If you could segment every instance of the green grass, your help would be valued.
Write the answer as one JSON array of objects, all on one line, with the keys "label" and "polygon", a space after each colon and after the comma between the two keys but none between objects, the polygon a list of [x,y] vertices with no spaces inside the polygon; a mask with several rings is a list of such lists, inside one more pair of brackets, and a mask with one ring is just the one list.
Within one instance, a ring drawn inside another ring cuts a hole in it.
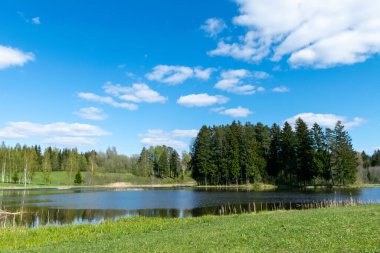
[{"label": "green grass", "polygon": [[[144,177],[136,176],[130,173],[98,173],[90,180],[91,174],[86,172],[82,172],[82,176],[84,180],[84,183],[76,186],[80,186],[103,185],[113,183],[120,182],[139,185],[160,184],[193,184],[194,180],[187,176],[183,179],[173,179],[169,178],[161,179],[155,179]],[[50,182],[46,183],[43,177],[43,172],[38,172],[34,173],[33,178],[31,184],[26,185],[29,188],[69,186],[74,186],[74,175],[71,181],[66,171],[56,171],[51,173]],[[23,184],[5,183],[0,183],[0,188],[6,188],[23,187]]]},{"label": "green grass", "polygon": [[16,228],[8,228],[0,229],[0,252],[145,252],[380,252],[380,205],[363,206],[320,209],[297,211],[283,211],[219,217],[213,216],[196,218],[174,219],[150,218],[129,218],[114,222],[107,222],[95,225],[74,225],[62,227],[45,227],[36,229]]}]

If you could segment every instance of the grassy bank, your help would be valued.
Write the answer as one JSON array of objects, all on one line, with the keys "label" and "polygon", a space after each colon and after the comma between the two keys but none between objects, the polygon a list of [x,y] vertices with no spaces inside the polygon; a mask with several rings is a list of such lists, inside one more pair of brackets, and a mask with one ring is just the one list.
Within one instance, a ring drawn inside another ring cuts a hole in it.
[{"label": "grassy bank", "polygon": [[[78,187],[97,186],[108,185],[116,183],[121,183],[118,185],[141,185],[145,186],[150,185],[172,185],[181,184],[192,185],[196,182],[188,176],[183,179],[178,179],[164,178],[164,179],[141,177],[128,173],[97,173],[95,176],[91,177],[90,173],[82,172],[82,176],[84,181],[81,185],[74,185],[73,180],[75,179],[70,179],[67,173],[63,171],[56,171],[51,173],[50,178],[50,182],[46,183],[43,176],[43,172],[35,172],[31,183],[26,185],[27,188],[31,188],[70,187]],[[25,186],[22,184],[8,183],[0,183],[0,188],[22,188]]]},{"label": "grassy bank", "polygon": [[0,246],[1,252],[380,252],[380,205],[333,208],[296,211],[282,211],[221,217],[213,216],[197,218],[175,219],[147,218],[129,218],[114,222],[107,222],[95,225],[75,225],[63,227],[47,227],[35,229],[15,228],[0,229]]}]

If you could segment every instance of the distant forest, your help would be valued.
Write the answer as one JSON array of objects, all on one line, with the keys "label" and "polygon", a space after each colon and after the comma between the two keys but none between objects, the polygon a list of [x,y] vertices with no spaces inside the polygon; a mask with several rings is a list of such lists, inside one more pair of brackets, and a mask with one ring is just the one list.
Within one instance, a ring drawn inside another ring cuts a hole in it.
[{"label": "distant forest", "polygon": [[[193,177],[200,185],[221,185],[259,183],[273,183],[279,185],[294,185],[298,186],[313,185],[343,185],[355,183],[358,165],[358,154],[353,150],[351,138],[341,122],[337,122],[334,129],[323,129],[316,122],[310,130],[307,125],[302,119],[297,119],[294,128],[286,121],[282,128],[276,124],[269,127],[260,123],[256,124],[247,123],[243,125],[239,122],[234,122],[230,125],[212,126],[203,126],[200,130],[198,135],[194,141],[191,152],[191,168]],[[379,165],[380,152],[378,150],[372,157],[362,154],[365,159],[365,166],[374,166]]]},{"label": "distant forest", "polygon": [[186,152],[178,153],[175,149],[165,146],[158,146],[142,149],[139,155],[126,156],[118,153],[115,147],[109,148],[104,152],[98,152],[94,150],[86,152],[80,152],[76,149],[61,149],[50,147],[43,149],[39,146],[22,146],[18,144],[13,147],[8,146],[3,142],[0,147],[0,183],[12,183],[29,184],[35,172],[42,172],[45,182],[49,184],[52,171],[66,171],[69,182],[82,183],[81,173],[86,172],[86,184],[92,184],[91,179],[99,173],[130,173],[137,176],[156,178],[182,178],[186,175],[191,176],[201,185],[220,185],[258,183],[268,183],[294,185],[339,185],[353,183],[358,176],[357,168],[362,168],[361,175],[365,182],[379,182],[380,176],[380,154],[380,150],[375,151],[372,157],[363,152],[360,156],[353,150],[350,137],[341,122],[337,123],[334,129],[323,129],[316,123],[310,130],[305,123],[300,119],[296,122],[294,131],[290,124],[286,123],[281,127],[275,124],[271,127],[258,123],[257,124],[233,122],[229,125],[215,126],[211,127],[203,126],[193,141],[190,153]]},{"label": "distant forest", "polygon": [[83,182],[81,173],[86,172],[90,175],[87,183],[91,184],[91,178],[98,173],[130,173],[134,175],[143,177],[166,178],[178,178],[183,177],[187,170],[190,159],[189,153],[184,152],[180,155],[172,148],[165,146],[150,147],[149,149],[143,148],[140,155],[135,155],[129,156],[118,154],[116,148],[108,148],[106,152],[97,152],[94,150],[86,152],[78,152],[77,148],[71,149],[61,149],[49,147],[43,150],[38,146],[22,146],[18,144],[13,147],[9,147],[3,142],[0,148],[0,182],[5,183],[10,183],[29,184],[31,181],[35,172],[42,172],[45,183],[50,184],[51,172],[56,171],[66,171],[69,181],[78,184]]}]

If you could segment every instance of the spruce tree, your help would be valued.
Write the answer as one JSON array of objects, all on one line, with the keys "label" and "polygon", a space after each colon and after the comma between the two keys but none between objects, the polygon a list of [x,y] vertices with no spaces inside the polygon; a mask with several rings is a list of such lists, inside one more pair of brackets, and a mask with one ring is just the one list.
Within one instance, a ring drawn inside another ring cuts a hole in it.
[{"label": "spruce tree", "polygon": [[296,122],[296,145],[297,165],[297,169],[296,169],[298,181],[301,184],[306,185],[310,183],[314,176],[313,161],[314,158],[313,153],[314,153],[313,146],[313,139],[311,138],[311,134],[306,123],[300,118]]},{"label": "spruce tree", "polygon": [[315,175],[326,182],[327,182],[332,179],[331,178],[331,170],[330,166],[331,162],[331,158],[328,147],[328,143],[327,134],[325,134],[320,126],[316,123],[312,127],[311,131],[313,140],[313,147],[315,152],[314,155],[313,163]]},{"label": "spruce tree", "polygon": [[281,166],[281,146],[280,141],[281,135],[281,131],[280,127],[276,124],[273,124],[270,131],[271,135],[271,140],[270,147],[268,155],[268,175],[274,178],[277,178],[280,173],[282,167]]},{"label": "spruce tree", "polygon": [[238,125],[235,121],[231,124],[230,129],[230,133],[227,138],[228,138],[228,149],[227,153],[229,169],[229,173],[235,184],[239,184],[240,168],[240,164],[239,143],[239,129]]},{"label": "spruce tree", "polygon": [[291,126],[288,122],[285,122],[284,125],[283,130],[282,128],[280,139],[281,153],[280,157],[281,161],[281,165],[283,173],[283,180],[284,182],[289,184],[293,184],[296,172],[296,166],[297,162],[296,157],[296,141],[295,134]]},{"label": "spruce tree", "polygon": [[177,178],[179,176],[180,172],[180,167],[181,167],[179,154],[178,154],[176,150],[173,150],[173,152],[171,152],[170,159],[170,176],[173,178]]},{"label": "spruce tree", "polygon": [[338,121],[334,129],[333,133],[333,137],[331,145],[331,156],[334,181],[344,185],[347,184],[354,183],[358,164],[356,153],[353,149],[350,136],[349,136],[347,131],[344,130],[344,127],[340,121]]},{"label": "spruce tree", "polygon": [[165,146],[160,157],[158,161],[158,168],[160,173],[160,177],[162,178],[171,176],[170,175],[170,167],[169,162],[168,151],[166,147]]},{"label": "spruce tree", "polygon": [[206,126],[202,126],[198,134],[198,135],[193,144],[192,151],[192,156],[191,165],[193,176],[197,182],[207,185],[209,181],[209,170],[212,165],[211,154],[211,133],[210,129]]}]

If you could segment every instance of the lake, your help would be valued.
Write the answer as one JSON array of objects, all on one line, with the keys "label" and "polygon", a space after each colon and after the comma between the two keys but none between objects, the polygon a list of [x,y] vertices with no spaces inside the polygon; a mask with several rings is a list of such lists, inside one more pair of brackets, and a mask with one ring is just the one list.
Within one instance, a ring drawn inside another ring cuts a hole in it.
[{"label": "lake", "polygon": [[22,215],[0,219],[1,225],[21,225],[31,227],[47,225],[62,225],[76,223],[95,223],[110,219],[116,220],[121,217],[139,216],[158,217],[193,217],[211,214],[239,213],[251,211],[272,210],[276,208],[297,209],[311,207],[310,203],[316,203],[334,201],[343,201],[348,202],[352,201],[364,203],[380,203],[380,188],[346,189],[333,189],[294,191],[285,190],[265,191],[253,191],[237,189],[208,189],[190,188],[168,189],[141,189],[137,188],[119,189],[89,188],[80,188],[76,189],[39,189],[17,190],[0,190],[0,209],[11,211],[23,211]]}]

